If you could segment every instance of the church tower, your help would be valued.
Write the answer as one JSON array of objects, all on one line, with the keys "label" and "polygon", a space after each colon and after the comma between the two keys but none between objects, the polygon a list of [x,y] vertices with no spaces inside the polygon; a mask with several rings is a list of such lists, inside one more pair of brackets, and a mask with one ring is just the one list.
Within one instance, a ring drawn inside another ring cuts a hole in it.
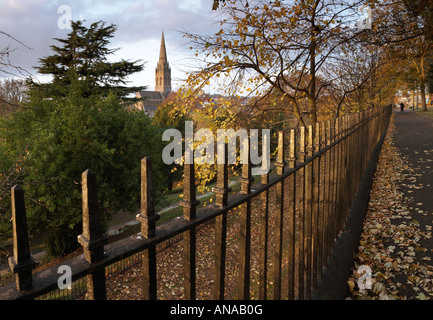
[{"label": "church tower", "polygon": [[165,94],[172,90],[171,85],[171,68],[170,68],[167,60],[167,56],[165,44],[164,33],[162,32],[159,61],[156,68],[155,75],[155,91],[161,92]]}]

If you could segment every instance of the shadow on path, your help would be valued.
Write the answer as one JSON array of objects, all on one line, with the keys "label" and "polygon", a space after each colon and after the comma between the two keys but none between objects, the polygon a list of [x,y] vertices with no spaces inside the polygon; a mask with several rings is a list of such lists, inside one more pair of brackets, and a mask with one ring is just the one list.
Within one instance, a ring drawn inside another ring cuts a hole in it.
[{"label": "shadow on path", "polygon": [[[395,187],[398,194],[401,194],[404,205],[404,214],[394,214],[394,208],[390,207],[383,215],[393,219],[388,219],[393,227],[387,226],[383,228],[383,234],[375,237],[369,237],[383,242],[384,248],[396,248],[389,255],[392,259],[392,267],[383,267],[384,261],[375,261],[375,266],[381,270],[385,270],[389,277],[389,285],[397,289],[396,299],[422,299],[420,293],[423,289],[422,298],[429,298],[431,291],[433,270],[431,258],[433,251],[432,231],[433,217],[433,117],[410,110],[401,111],[395,108],[394,113],[394,129],[393,142],[400,155],[392,165],[397,166],[401,160],[401,166],[398,171],[402,173],[401,178],[397,179],[398,183]],[[349,289],[346,282],[354,264],[353,255],[357,250],[366,212],[368,208],[370,192],[380,148],[373,156],[350,213],[348,221],[343,233],[335,247],[330,260],[313,298],[317,299],[338,300],[346,299],[349,295]],[[374,247],[378,244],[369,243]],[[376,212],[377,218],[381,212]],[[386,233],[392,230],[391,234]]]}]

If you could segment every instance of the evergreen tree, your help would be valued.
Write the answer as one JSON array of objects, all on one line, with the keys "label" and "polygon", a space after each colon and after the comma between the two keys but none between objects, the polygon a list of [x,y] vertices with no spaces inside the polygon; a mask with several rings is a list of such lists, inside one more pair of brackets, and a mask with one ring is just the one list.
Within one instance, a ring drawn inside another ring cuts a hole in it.
[{"label": "evergreen tree", "polygon": [[143,70],[143,64],[138,61],[129,61],[123,60],[116,62],[108,62],[107,57],[115,53],[118,49],[114,49],[108,48],[109,41],[113,37],[117,27],[112,24],[107,26],[103,21],[94,22],[88,27],[84,26],[82,21],[72,21],[71,24],[72,31],[68,34],[66,39],[55,38],[61,45],[52,45],[53,54],[40,59],[40,66],[35,68],[40,74],[49,75],[53,77],[51,82],[42,84],[29,80],[31,96],[39,95],[44,98],[52,98],[55,96],[67,96],[71,83],[68,71],[72,71],[78,75],[78,78],[85,87],[83,93],[86,98],[93,94],[106,96],[111,92],[122,98],[129,100],[128,95],[143,89],[143,87],[127,87],[127,77],[132,74]]}]

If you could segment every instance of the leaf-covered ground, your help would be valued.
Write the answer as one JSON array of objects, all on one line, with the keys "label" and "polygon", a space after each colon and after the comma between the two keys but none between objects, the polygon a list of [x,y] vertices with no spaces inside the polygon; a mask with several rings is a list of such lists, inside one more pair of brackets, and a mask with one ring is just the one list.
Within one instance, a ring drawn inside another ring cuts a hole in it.
[{"label": "leaf-covered ground", "polygon": [[[432,213],[423,209],[423,203],[419,202],[416,195],[421,189],[430,187],[430,185],[425,185],[419,181],[423,173],[422,167],[430,167],[425,163],[433,160],[428,155],[431,150],[423,150],[428,159],[419,158],[423,165],[407,161],[408,157],[395,146],[396,132],[394,121],[392,121],[380,155],[370,196],[369,208],[363,226],[363,231],[356,256],[352,276],[347,281],[351,294],[347,299],[402,300],[424,300],[433,298],[433,268],[431,259],[432,253]],[[368,266],[371,271],[371,283],[367,282],[366,274],[361,266]]]}]

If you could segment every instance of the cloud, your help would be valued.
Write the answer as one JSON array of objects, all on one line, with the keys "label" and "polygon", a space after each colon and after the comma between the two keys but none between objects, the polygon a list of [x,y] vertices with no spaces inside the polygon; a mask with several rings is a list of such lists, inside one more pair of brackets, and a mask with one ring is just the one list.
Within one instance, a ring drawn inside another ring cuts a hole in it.
[{"label": "cloud", "polygon": [[[32,49],[31,50],[0,35],[0,49],[9,43],[16,49],[11,56],[11,62],[33,73],[36,71],[31,67],[39,65],[37,60],[52,53],[49,45],[58,44],[53,38],[65,38],[70,30],[58,28],[58,20],[62,17],[57,8],[63,5],[70,6],[73,20],[85,20],[88,24],[100,20],[118,25],[118,29],[112,41],[112,47],[121,48],[113,59],[118,59],[122,58],[132,60],[141,59],[148,62],[142,76],[148,86],[153,86],[154,70],[159,53],[159,47],[161,31],[165,32],[169,61],[175,78],[182,78],[183,65],[191,54],[186,45],[187,40],[182,37],[181,31],[204,34],[211,34],[215,32],[215,24],[211,21],[214,17],[211,8],[211,3],[207,0],[144,0],[140,1],[126,0],[76,0],[72,1],[54,0],[50,1],[40,0],[0,0],[1,4],[0,19],[0,30],[10,34]],[[141,85],[144,83],[133,83]]]}]

